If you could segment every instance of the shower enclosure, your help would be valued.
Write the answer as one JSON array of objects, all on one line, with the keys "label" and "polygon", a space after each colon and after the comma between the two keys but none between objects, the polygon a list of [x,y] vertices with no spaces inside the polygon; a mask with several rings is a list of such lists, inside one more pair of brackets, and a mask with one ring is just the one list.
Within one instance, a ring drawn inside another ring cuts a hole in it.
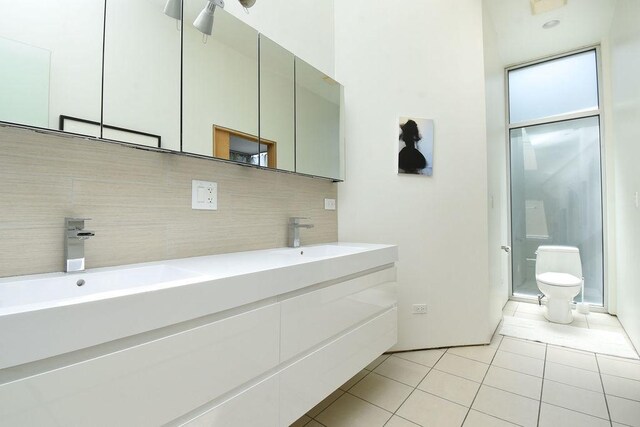
[{"label": "shower enclosure", "polygon": [[[601,135],[596,48],[585,51],[507,70],[509,86],[509,135],[510,167],[512,295],[524,297],[533,297],[539,294],[535,278],[535,252],[540,245],[563,245],[579,247],[585,283],[584,301],[596,305],[604,306],[603,216],[601,158]],[[578,294],[575,301],[580,301],[583,296]]]}]

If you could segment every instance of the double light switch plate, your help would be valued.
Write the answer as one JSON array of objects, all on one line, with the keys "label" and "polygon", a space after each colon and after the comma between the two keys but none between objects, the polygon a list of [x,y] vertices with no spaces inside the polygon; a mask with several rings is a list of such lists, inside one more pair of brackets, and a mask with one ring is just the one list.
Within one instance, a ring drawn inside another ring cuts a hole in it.
[{"label": "double light switch plate", "polygon": [[194,180],[192,180],[192,209],[197,210],[217,210],[217,183],[213,182]]}]

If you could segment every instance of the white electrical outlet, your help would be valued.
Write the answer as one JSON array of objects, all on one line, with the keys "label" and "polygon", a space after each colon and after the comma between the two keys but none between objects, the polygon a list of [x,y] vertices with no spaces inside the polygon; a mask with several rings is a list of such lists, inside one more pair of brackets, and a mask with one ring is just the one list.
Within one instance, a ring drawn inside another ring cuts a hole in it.
[{"label": "white electrical outlet", "polygon": [[412,309],[412,313],[415,314],[426,314],[427,312],[427,305],[425,304],[413,304]]},{"label": "white electrical outlet", "polygon": [[217,210],[217,183],[213,182],[192,180],[192,209],[197,210]]},{"label": "white electrical outlet", "polygon": [[327,210],[336,210],[336,200],[334,199],[325,198],[324,201],[324,209]]}]

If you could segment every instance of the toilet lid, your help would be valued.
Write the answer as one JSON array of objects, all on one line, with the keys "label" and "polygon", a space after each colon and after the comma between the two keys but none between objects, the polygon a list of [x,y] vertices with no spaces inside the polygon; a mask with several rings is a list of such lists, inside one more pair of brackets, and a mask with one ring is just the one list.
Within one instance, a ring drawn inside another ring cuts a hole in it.
[{"label": "toilet lid", "polygon": [[546,272],[536,276],[537,280],[548,285],[555,286],[574,286],[579,285],[583,282],[581,279],[570,274],[565,273],[551,272]]}]

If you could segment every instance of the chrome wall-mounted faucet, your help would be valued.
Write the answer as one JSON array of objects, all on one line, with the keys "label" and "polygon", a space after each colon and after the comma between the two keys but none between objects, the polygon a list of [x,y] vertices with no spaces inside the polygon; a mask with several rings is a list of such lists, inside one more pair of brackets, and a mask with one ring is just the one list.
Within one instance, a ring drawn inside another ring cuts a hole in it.
[{"label": "chrome wall-mounted faucet", "polygon": [[90,220],[90,218],[65,218],[65,272],[70,272],[83,271],[85,268],[84,241],[95,235],[95,233],[84,229],[85,225],[85,221]]},{"label": "chrome wall-mounted faucet", "polygon": [[312,228],[315,226],[312,224],[301,224],[300,222],[301,220],[310,219],[303,217],[290,217],[288,224],[288,246],[296,248],[300,246],[300,228]]}]

